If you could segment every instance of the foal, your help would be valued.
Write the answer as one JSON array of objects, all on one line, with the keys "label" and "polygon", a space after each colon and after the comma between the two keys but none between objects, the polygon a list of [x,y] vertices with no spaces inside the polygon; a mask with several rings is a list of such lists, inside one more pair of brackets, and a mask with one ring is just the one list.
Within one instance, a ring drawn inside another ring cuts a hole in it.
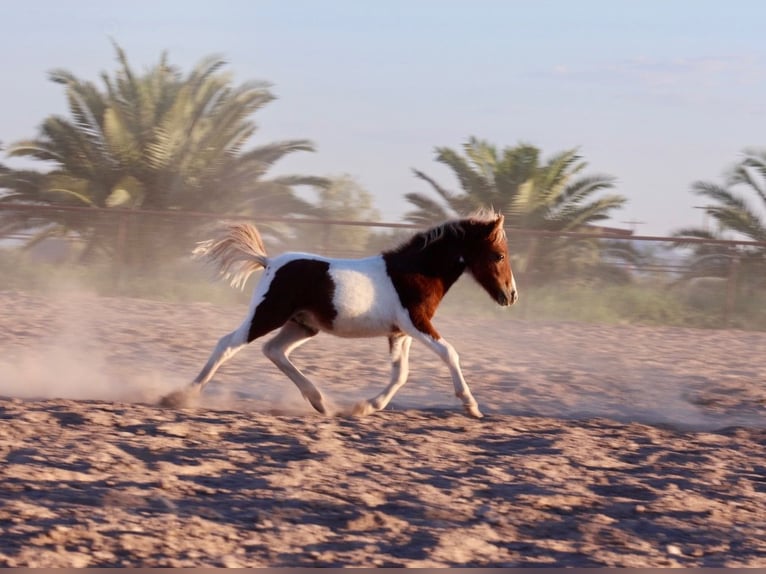
[{"label": "foal", "polygon": [[160,403],[166,406],[181,406],[191,394],[198,394],[220,366],[248,343],[276,329],[282,329],[262,347],[265,355],[296,384],[304,397],[321,413],[328,412],[323,395],[289,359],[290,353],[320,331],[343,337],[388,336],[392,370],[389,384],[374,398],[356,403],[353,414],[366,415],[384,408],[407,379],[409,350],[413,339],[420,341],[437,354],[449,368],[455,392],[469,415],[478,418],[483,417],[461,371],[457,352],[435,329],[430,320],[449,288],[467,270],[500,306],[510,306],[519,298],[509,262],[503,215],[492,211],[480,211],[464,219],[450,221],[417,234],[396,248],[374,256],[358,259],[335,259],[307,253],[287,253],[268,258],[258,230],[250,224],[233,224],[220,239],[200,243],[193,253],[210,258],[234,287],[242,287],[251,273],[261,268],[265,271],[252,296],[247,316],[239,327],[221,338],[200,373],[188,388],[165,396]]}]

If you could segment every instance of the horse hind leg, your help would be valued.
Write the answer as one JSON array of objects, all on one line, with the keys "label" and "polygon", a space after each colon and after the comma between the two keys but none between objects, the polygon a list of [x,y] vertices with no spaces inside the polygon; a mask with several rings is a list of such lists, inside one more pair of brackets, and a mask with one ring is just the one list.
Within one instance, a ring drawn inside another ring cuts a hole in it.
[{"label": "horse hind leg", "polygon": [[160,401],[160,406],[171,407],[180,407],[188,404],[191,399],[200,395],[204,387],[212,378],[218,369],[248,343],[247,336],[247,323],[236,330],[221,337],[206,363],[189,387],[166,395]]},{"label": "horse hind leg", "polygon": [[409,371],[409,351],[411,346],[412,340],[410,336],[402,334],[398,334],[389,336],[389,341],[391,364],[391,376],[389,384],[385,387],[381,393],[369,400],[362,400],[355,405],[352,412],[356,415],[367,415],[385,408],[398,390],[406,383]]},{"label": "horse hind leg", "polygon": [[180,407],[189,403],[191,399],[198,397],[205,385],[209,382],[220,367],[246,345],[256,339],[283,325],[289,317],[289,310],[279,308],[263,307],[259,305],[251,315],[235,330],[221,337],[206,363],[191,384],[185,389],[177,391],[165,396],[160,401],[160,406],[173,407]]},{"label": "horse hind leg", "polygon": [[312,328],[290,319],[273,338],[264,344],[263,349],[264,354],[297,386],[304,398],[308,400],[315,410],[323,414],[327,414],[327,408],[322,394],[318,389],[289,359],[290,353],[319,332]]}]

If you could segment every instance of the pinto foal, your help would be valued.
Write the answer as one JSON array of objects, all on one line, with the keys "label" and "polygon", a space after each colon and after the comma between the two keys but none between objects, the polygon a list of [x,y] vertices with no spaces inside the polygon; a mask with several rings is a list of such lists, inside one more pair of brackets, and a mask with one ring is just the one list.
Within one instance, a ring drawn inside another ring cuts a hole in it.
[{"label": "pinto foal", "polygon": [[166,406],[181,406],[191,395],[200,393],[219,367],[247,344],[279,328],[279,332],[262,347],[265,355],[296,384],[304,397],[321,413],[328,412],[323,395],[289,359],[290,353],[321,331],[343,337],[388,336],[392,370],[389,384],[374,398],[356,403],[353,413],[366,415],[384,408],[407,379],[409,350],[413,339],[420,341],[437,354],[449,368],[456,396],[461,399],[467,413],[476,418],[483,417],[461,371],[457,352],[435,329],[430,320],[449,288],[467,270],[500,306],[509,306],[517,301],[518,295],[509,260],[502,214],[483,211],[463,219],[451,221],[417,234],[396,248],[374,256],[358,259],[335,259],[307,253],[287,253],[268,258],[258,230],[250,224],[232,224],[221,238],[200,243],[194,253],[211,259],[234,287],[242,287],[251,273],[263,267],[265,271],[252,296],[247,316],[238,328],[220,339],[208,360],[189,388],[166,395],[160,402]]}]

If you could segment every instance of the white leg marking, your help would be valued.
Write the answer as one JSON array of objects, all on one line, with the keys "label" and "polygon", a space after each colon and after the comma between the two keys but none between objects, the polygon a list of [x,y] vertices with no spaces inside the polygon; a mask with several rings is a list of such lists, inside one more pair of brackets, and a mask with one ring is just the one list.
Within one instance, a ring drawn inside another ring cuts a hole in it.
[{"label": "white leg marking", "polygon": [[366,415],[384,409],[399,389],[406,383],[409,371],[409,352],[413,338],[405,334],[392,339],[391,346],[391,377],[389,383],[382,392],[372,399],[360,401],[354,408],[353,413],[360,415]]},{"label": "white leg marking", "polygon": [[456,396],[462,400],[464,408],[469,415],[475,418],[482,418],[483,416],[478,407],[478,403],[473,396],[465,380],[460,367],[459,360],[459,355],[452,345],[442,338],[437,340],[427,334],[420,331],[412,325],[407,331],[411,336],[422,342],[439,356],[449,369],[453,384]]},{"label": "white leg marking", "polygon": [[277,334],[263,346],[263,352],[284,374],[288,376],[299,389],[304,396],[318,412],[325,414],[327,411],[322,394],[312,382],[304,376],[302,372],[289,360],[289,354],[316,334],[296,323],[288,321]]},{"label": "white leg marking", "polygon": [[195,379],[192,385],[197,387],[200,392],[205,385],[211,380],[217,370],[247,344],[246,337],[242,328],[221,337],[207,362]]},{"label": "white leg marking", "polygon": [[189,387],[169,394],[160,400],[160,406],[179,407],[188,404],[191,399],[199,396],[203,388],[212,378],[220,366],[232,357],[247,344],[247,322],[236,330],[221,337],[205,365]]}]

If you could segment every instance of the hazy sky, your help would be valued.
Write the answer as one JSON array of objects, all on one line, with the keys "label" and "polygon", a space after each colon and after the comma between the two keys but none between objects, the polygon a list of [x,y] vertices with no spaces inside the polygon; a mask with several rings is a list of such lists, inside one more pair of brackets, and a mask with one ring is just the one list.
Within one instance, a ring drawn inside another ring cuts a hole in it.
[{"label": "hazy sky", "polygon": [[374,195],[384,220],[397,221],[408,208],[403,194],[429,188],[412,176],[411,167],[423,170],[448,187],[457,188],[451,173],[434,161],[434,146],[459,147],[471,134],[502,147],[528,141],[548,155],[578,145],[591,172],[617,176],[617,190],[630,200],[609,224],[627,228],[633,219],[640,234],[664,234],[680,226],[701,224],[700,200],[689,192],[690,184],[697,179],[717,181],[747,146],[766,147],[766,2],[759,0],[360,0],[134,0],[130,2],[107,0],[3,2],[0,53],[3,75],[0,140],[6,143],[33,136],[45,115],[66,111],[62,88],[46,79],[48,70],[64,67],[84,79],[98,80],[99,71],[114,71],[116,64],[110,37],[122,45],[135,69],[149,68],[166,49],[171,62],[186,71],[208,54],[223,55],[238,82],[257,79],[271,82],[278,99],[254,116],[260,127],[253,144],[281,139],[308,138],[317,143],[318,152],[298,154],[282,162],[275,173],[350,174]]}]

